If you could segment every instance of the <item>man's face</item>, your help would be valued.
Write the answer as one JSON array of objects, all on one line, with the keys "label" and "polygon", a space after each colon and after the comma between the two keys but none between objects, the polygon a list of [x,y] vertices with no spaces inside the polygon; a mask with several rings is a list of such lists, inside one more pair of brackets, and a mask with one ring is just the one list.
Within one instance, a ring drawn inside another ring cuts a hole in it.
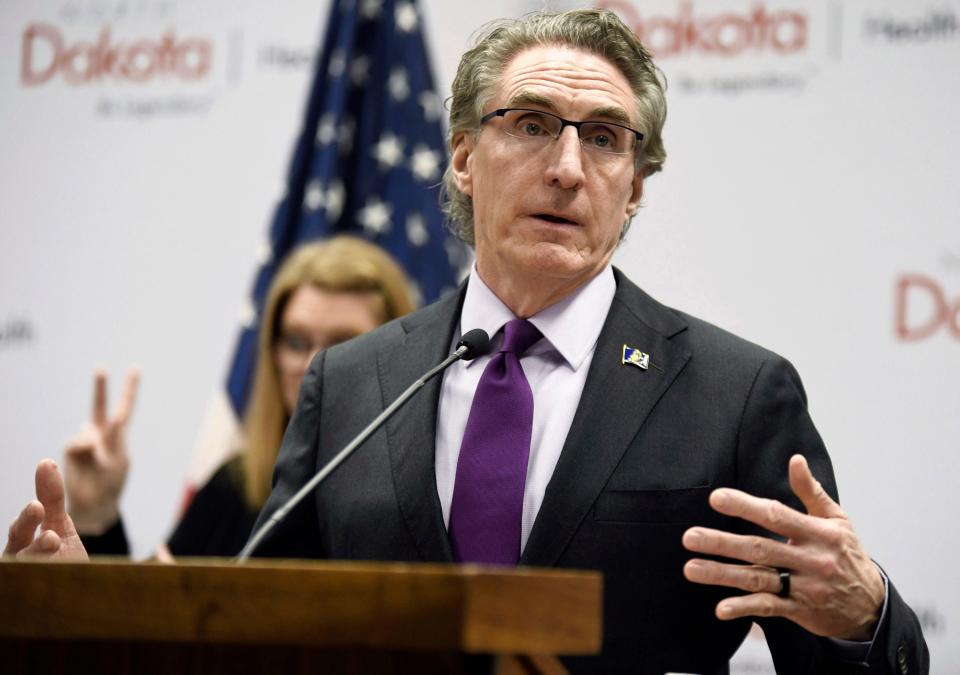
[{"label": "man's face", "polygon": [[[503,118],[495,118],[483,126],[480,135],[461,134],[454,138],[453,167],[459,189],[473,199],[477,266],[482,278],[494,291],[548,277],[575,288],[589,280],[609,262],[625,223],[637,208],[642,192],[642,175],[634,170],[634,155],[606,155],[581,148],[575,127],[565,127],[558,140],[537,146],[503,133]],[[494,97],[483,113],[506,107],[537,108],[574,121],[594,120],[624,122],[614,112],[619,111],[635,129],[634,98],[626,77],[613,65],[599,56],[565,46],[540,46],[522,51],[507,64]]]}]

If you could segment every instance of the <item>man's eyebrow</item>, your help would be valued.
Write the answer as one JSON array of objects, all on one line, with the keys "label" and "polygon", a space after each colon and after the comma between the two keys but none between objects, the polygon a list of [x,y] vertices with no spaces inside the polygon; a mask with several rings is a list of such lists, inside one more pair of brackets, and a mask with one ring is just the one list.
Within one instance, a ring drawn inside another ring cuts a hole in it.
[{"label": "man's eyebrow", "polygon": [[[532,92],[520,91],[509,99],[506,106],[508,108],[523,107],[532,105],[542,108],[557,115],[558,110],[556,104],[548,97]],[[584,120],[590,120],[607,119],[631,127],[633,123],[627,112],[618,106],[604,106],[592,110]]]},{"label": "man's eyebrow", "polygon": [[506,107],[511,108],[532,105],[544,108],[551,112],[557,113],[557,107],[552,100],[542,95],[525,91],[520,91],[508,100]]}]

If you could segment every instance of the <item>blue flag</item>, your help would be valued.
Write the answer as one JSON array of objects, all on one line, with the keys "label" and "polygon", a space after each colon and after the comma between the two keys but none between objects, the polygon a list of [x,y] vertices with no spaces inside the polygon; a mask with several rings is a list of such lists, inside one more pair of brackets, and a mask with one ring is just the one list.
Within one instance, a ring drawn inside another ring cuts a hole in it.
[{"label": "blue flag", "polygon": [[439,186],[446,164],[442,102],[435,89],[424,45],[420,16],[413,0],[334,0],[308,103],[303,128],[296,145],[287,182],[287,192],[277,208],[270,230],[270,256],[257,273],[251,299],[257,314],[242,331],[226,385],[234,411],[241,418],[248,399],[256,359],[257,327],[267,292],[280,263],[291,250],[305,242],[342,233],[365,237],[389,251],[402,265],[427,303],[454,287],[460,270],[470,260],[466,248],[446,232],[439,204]]}]

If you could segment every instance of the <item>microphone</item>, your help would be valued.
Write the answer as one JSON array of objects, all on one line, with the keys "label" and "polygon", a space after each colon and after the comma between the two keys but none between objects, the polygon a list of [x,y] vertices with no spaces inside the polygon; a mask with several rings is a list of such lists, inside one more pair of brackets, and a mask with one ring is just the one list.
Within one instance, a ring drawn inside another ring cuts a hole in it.
[{"label": "microphone", "polygon": [[270,531],[285,518],[288,513],[294,508],[322,482],[351,454],[375,432],[390,417],[432,378],[459,360],[469,361],[486,354],[490,351],[490,340],[488,335],[483,329],[472,329],[463,335],[453,352],[440,363],[428,371],[412,384],[381,413],[284,504],[274,512],[271,516],[251,537],[235,560],[237,564],[245,563]]}]

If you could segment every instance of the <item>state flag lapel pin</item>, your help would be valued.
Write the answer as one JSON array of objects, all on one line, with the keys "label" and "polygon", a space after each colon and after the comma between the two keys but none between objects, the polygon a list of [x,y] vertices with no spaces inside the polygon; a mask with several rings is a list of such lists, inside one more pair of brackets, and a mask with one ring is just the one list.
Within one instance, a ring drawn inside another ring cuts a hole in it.
[{"label": "state flag lapel pin", "polygon": [[643,370],[647,370],[650,365],[650,355],[635,348],[624,344],[622,354],[622,365],[631,364],[636,366]]}]

